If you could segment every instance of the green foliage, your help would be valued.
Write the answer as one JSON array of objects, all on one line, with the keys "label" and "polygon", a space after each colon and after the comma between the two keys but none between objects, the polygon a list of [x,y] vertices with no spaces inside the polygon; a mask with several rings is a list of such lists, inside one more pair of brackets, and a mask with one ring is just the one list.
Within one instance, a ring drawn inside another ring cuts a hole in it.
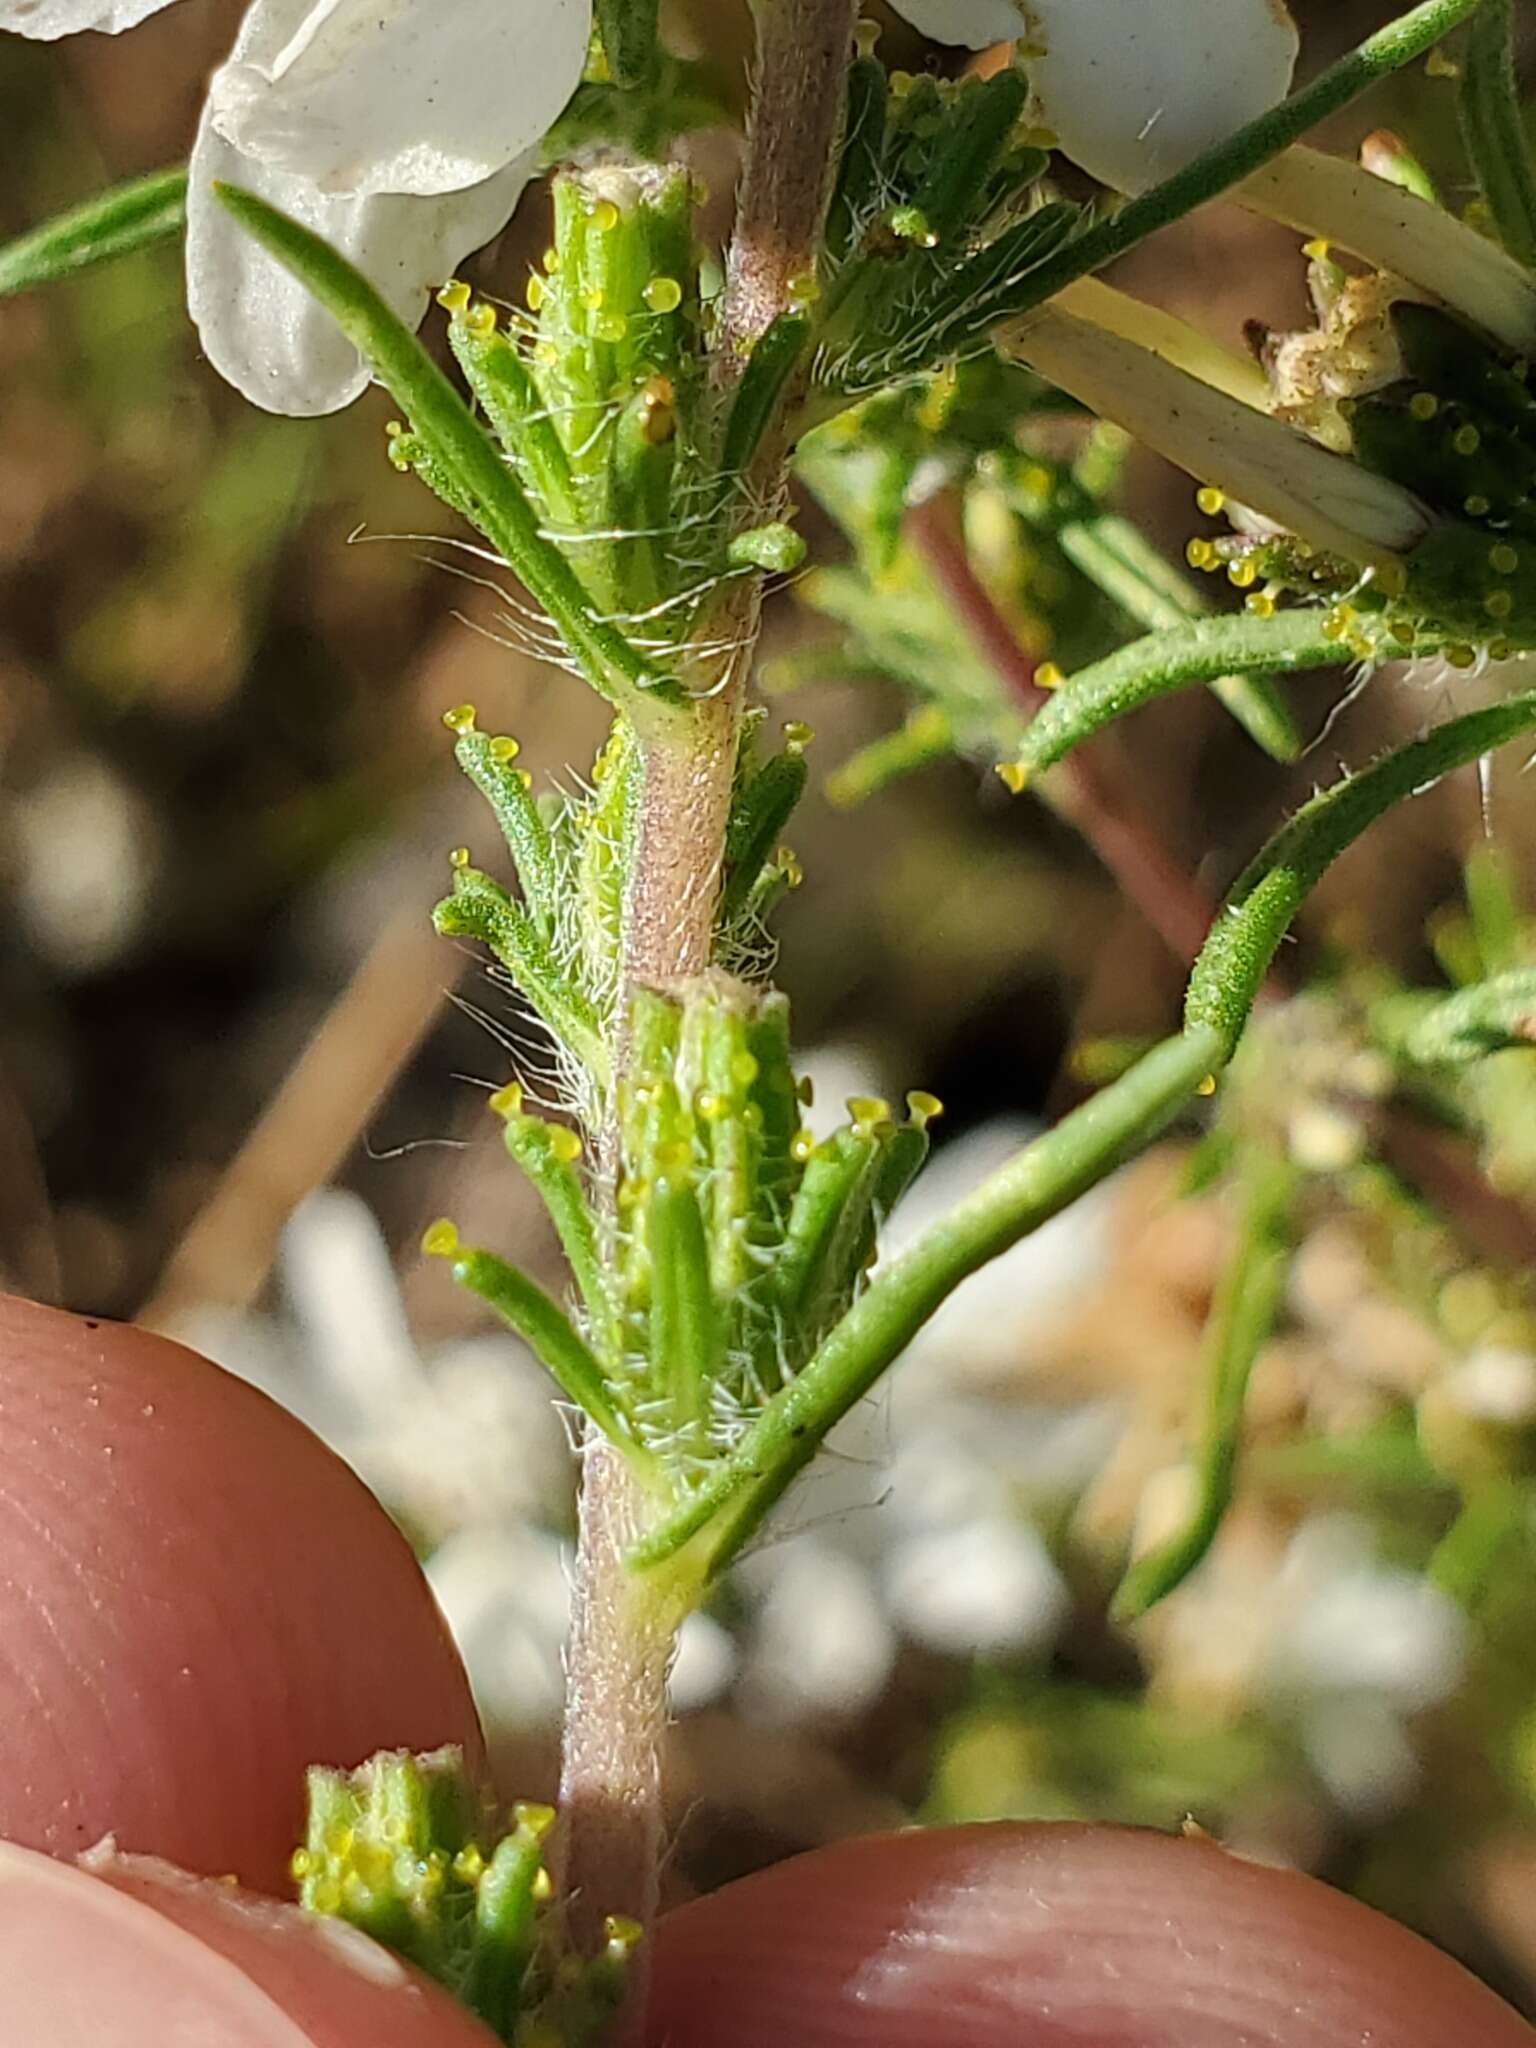
[{"label": "green foliage", "polygon": [[[1071,462],[1052,452],[1062,402],[1032,374],[991,360],[973,362],[858,407],[809,437],[799,453],[799,473],[854,546],[852,565],[815,569],[798,588],[804,601],[844,626],[857,664],[917,702],[906,729],[838,770],[830,789],[842,801],[858,801],[896,776],[952,751],[989,766],[1017,762],[1026,773],[1051,764],[1105,723],[1164,691],[1203,681],[1266,750],[1284,759],[1300,750],[1294,722],[1267,673],[1351,658],[1312,614],[1283,621],[1255,617],[1199,622],[1207,604],[1201,588],[1104,502],[1118,479],[1117,443],[1100,434]],[[989,648],[978,642],[907,530],[913,478],[954,492],[976,574],[1018,640],[1020,665],[1072,677],[1039,711],[1009,688]],[[1130,648],[1120,644],[1135,623],[1161,629]]]},{"label": "green foliage", "polygon": [[610,1922],[604,1951],[573,1966],[563,1962],[545,1912],[555,1895],[544,1852],[555,1809],[528,1803],[512,1807],[509,1831],[497,1836],[488,1807],[455,1749],[421,1755],[383,1751],[352,1772],[318,1765],[309,1771],[306,1842],[293,1859],[302,1904],[313,1913],[346,1921],[402,1956],[455,1994],[509,2048],[586,2048],[597,2040],[619,1999],[640,1931],[621,1921]]},{"label": "green foliage", "polygon": [[179,235],[185,223],[186,173],[178,166],[110,189],[0,249],[0,297],[32,290]]}]

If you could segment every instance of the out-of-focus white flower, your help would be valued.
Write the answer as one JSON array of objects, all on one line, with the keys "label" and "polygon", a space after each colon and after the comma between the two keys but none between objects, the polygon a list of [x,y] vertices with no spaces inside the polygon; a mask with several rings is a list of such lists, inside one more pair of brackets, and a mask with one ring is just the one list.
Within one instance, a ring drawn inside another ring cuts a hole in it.
[{"label": "out-of-focus white flower", "polygon": [[66,974],[87,974],[114,961],[136,936],[149,901],[156,863],[154,823],[128,786],[100,761],[82,755],[65,760],[42,785],[10,804],[6,838],[17,869],[16,886],[19,912],[35,944]]},{"label": "out-of-focus white flower", "polygon": [[[581,77],[591,29],[590,0],[251,0],[230,59],[212,78],[191,163],[188,230],[188,302],[210,358],[250,399],[271,410],[308,416],[349,404],[369,380],[359,355],[294,280],[235,226],[212,196],[215,179],[243,185],[310,226],[363,270],[404,319],[419,320],[430,289],[505,225],[537,163],[538,144]],[[0,28],[47,40],[88,28],[116,33],[157,12],[171,0],[0,0]]]},{"label": "out-of-focus white flower", "polygon": [[932,39],[978,47],[1020,37],[1040,116],[1067,155],[1102,182],[1132,194],[1156,183],[1284,97],[1291,83],[1299,39],[1284,0],[893,0],[899,12]]},{"label": "out-of-focus white flower", "polygon": [[755,1718],[775,1722],[850,1716],[868,1708],[882,1693],[895,1661],[896,1636],[870,1575],[856,1558],[817,1534],[805,1533],[749,1559],[740,1574],[748,1588],[761,1588],[742,1684],[743,1704]]}]

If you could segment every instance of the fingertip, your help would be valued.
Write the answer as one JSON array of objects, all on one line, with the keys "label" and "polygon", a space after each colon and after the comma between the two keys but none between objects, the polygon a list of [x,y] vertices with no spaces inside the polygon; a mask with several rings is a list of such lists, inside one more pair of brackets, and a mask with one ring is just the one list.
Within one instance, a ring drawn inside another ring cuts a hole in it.
[{"label": "fingertip", "polygon": [[1138,1831],[1071,1825],[1002,1824],[862,1839],[792,1860],[670,1914],[660,1927],[650,2039],[663,2048],[928,2048],[941,2039],[947,2048],[1232,2048],[1248,2040],[1272,2048],[1439,2048],[1476,2041],[1478,2048],[1531,2048],[1530,2027],[1457,1965],[1407,1930],[1310,1878],[1233,1858],[1214,1844]]},{"label": "fingertip", "polygon": [[281,1904],[139,1859],[100,1858],[90,1873],[31,1851],[0,1843],[0,2038],[8,2048],[53,2048],[87,2041],[94,2048],[165,2048],[169,2042],[217,2043],[219,2048],[494,2048],[493,2037],[448,1997],[360,1934]]},{"label": "fingertip", "polygon": [[354,1474],[302,1425],[259,1392],[167,1338],[0,1297],[0,1725],[6,1729],[6,1771],[0,1781],[0,1836],[68,1857],[111,1832],[126,1847],[281,1893],[302,1823],[303,1771],[312,1762],[352,1765],[377,1748],[461,1745],[477,1765],[483,1749],[466,1675],[410,1547]]}]

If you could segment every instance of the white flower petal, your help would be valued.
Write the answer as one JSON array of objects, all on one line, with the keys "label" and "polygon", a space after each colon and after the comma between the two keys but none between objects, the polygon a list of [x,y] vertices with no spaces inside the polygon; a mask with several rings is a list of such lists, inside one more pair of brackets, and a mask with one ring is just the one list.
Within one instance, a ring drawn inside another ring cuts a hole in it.
[{"label": "white flower petal", "polygon": [[1283,0],[1022,0],[1035,55],[1027,61],[1042,120],[1056,135],[1064,152],[1103,183],[1123,192],[1136,193],[1160,181],[1284,97],[1290,86],[1299,39]]},{"label": "white flower petal", "polygon": [[113,34],[132,27],[170,4],[172,0],[0,0],[0,31],[11,31],[36,40],[52,40],[81,31],[96,30]]},{"label": "white flower petal", "polygon": [[591,27],[591,0],[252,0],[234,56],[215,76],[209,92],[214,124],[227,141],[273,170],[304,176],[326,192],[440,195],[480,183],[538,144],[581,78]]},{"label": "white flower petal", "polygon": [[339,410],[356,398],[369,382],[369,370],[326,312],[230,218],[210,190],[215,180],[244,186],[321,234],[370,278],[397,313],[412,325],[421,319],[430,290],[449,279],[462,257],[490,240],[505,224],[537,163],[530,154],[469,191],[437,197],[329,197],[305,181],[251,162],[217,134],[206,112],[192,159],[188,211],[187,267],[189,308],[211,362],[232,383],[264,410],[307,417]]},{"label": "white flower petal", "polygon": [[922,34],[934,41],[977,49],[1021,37],[1026,25],[1016,0],[892,0],[897,11]]}]

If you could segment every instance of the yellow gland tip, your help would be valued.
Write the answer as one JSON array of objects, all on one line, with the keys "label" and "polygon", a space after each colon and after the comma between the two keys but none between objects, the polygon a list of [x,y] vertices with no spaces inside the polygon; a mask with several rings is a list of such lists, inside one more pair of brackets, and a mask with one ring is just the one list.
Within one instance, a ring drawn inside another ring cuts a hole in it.
[{"label": "yellow gland tip", "polygon": [[1059,688],[1066,679],[1063,671],[1055,662],[1046,661],[1039,664],[1035,670],[1034,679],[1036,685],[1040,690],[1051,691]]},{"label": "yellow gland tip", "polygon": [[803,307],[814,302],[820,295],[820,282],[814,270],[806,270],[790,275],[786,285],[787,295],[792,305]]},{"label": "yellow gland tip", "polygon": [[522,1113],[524,1101],[524,1090],[518,1082],[512,1080],[489,1097],[489,1107],[498,1116],[509,1119]]},{"label": "yellow gland tip", "polygon": [[850,1118],[860,1129],[891,1121],[891,1105],[881,1098],[855,1096],[847,1099],[846,1108]]},{"label": "yellow gland tip", "polygon": [[452,315],[462,314],[471,303],[471,287],[463,280],[453,279],[443,286],[437,295],[437,304]]},{"label": "yellow gland tip", "polygon": [[1485,517],[1491,509],[1491,501],[1481,494],[1471,494],[1464,502],[1464,510],[1469,517],[1476,518]]},{"label": "yellow gland tip", "polygon": [[547,1837],[555,1824],[557,1810],[551,1805],[539,1802],[520,1802],[515,1803],[512,1809],[512,1816],[515,1826],[530,1833],[536,1840],[541,1841]]},{"label": "yellow gland tip", "polygon": [[881,35],[881,24],[866,17],[861,17],[857,22],[855,28],[855,42],[860,56],[866,58],[872,55]]},{"label": "yellow gland tip", "polygon": [[591,210],[591,221],[594,228],[603,233],[610,232],[618,226],[620,218],[619,210],[616,204],[610,200],[604,199],[598,201]]},{"label": "yellow gland tip", "polygon": [[1277,610],[1277,600],[1274,594],[1267,590],[1256,590],[1247,592],[1244,601],[1245,610],[1254,616],[1265,618],[1273,617]]},{"label": "yellow gland tip", "polygon": [[470,848],[461,845],[450,850],[449,857],[449,863],[455,870],[463,870],[469,866],[471,857]]},{"label": "yellow gland tip", "polygon": [[464,317],[470,332],[476,339],[487,340],[496,332],[497,316],[495,308],[482,300],[474,304]]},{"label": "yellow gland tip", "polygon": [[641,296],[647,308],[654,314],[663,315],[672,313],[681,305],[683,294],[682,287],[677,279],[667,276],[657,276],[649,281],[643,288]]},{"label": "yellow gland tip", "polygon": [[429,1226],[422,1236],[421,1245],[423,1252],[429,1256],[451,1258],[457,1254],[460,1244],[459,1236],[456,1225],[450,1219],[440,1218]]},{"label": "yellow gland tip", "polygon": [[1457,454],[1466,457],[1475,454],[1481,446],[1481,436],[1477,427],[1471,424],[1466,424],[1456,430],[1452,437],[1452,447]]},{"label": "yellow gland tip", "polygon": [[289,1866],[290,1873],[295,1880],[301,1882],[310,1874],[312,1867],[312,1860],[309,1850],[300,1847],[291,1856]]},{"label": "yellow gland tip", "polygon": [[743,1090],[749,1088],[758,1077],[760,1070],[759,1062],[753,1054],[743,1049],[734,1054],[730,1063],[730,1076],[734,1085]]},{"label": "yellow gland tip", "polygon": [[1326,238],[1316,237],[1302,244],[1302,252],[1310,261],[1319,262],[1328,260],[1331,254],[1331,244]]},{"label": "yellow gland tip", "polygon": [[1219,562],[1218,552],[1210,541],[1201,537],[1194,537],[1186,544],[1185,557],[1189,567],[1199,570],[1210,570]]},{"label": "yellow gland tip", "polygon": [[592,322],[592,332],[595,339],[610,344],[622,341],[628,333],[628,321],[626,316],[617,312],[599,312]]},{"label": "yellow gland tip", "polygon": [[1459,63],[1447,55],[1441,47],[1437,46],[1428,53],[1424,68],[1426,76],[1433,78],[1451,80],[1459,78],[1461,71]]},{"label": "yellow gland tip", "polygon": [[553,276],[559,274],[562,268],[562,263],[559,253],[555,247],[551,246],[546,248],[541,259],[543,268],[547,274]]},{"label": "yellow gland tip", "polygon": [[944,1106],[941,1100],[926,1090],[908,1091],[906,1102],[911,1121],[922,1129],[930,1120],[944,1115]]},{"label": "yellow gland tip", "polygon": [[795,1081],[795,1094],[798,1101],[805,1107],[813,1106],[815,1098],[815,1089],[813,1077],[809,1074],[803,1074]]},{"label": "yellow gland tip", "polygon": [[529,275],[525,289],[526,303],[531,311],[537,312],[542,309],[546,296],[546,287],[544,279],[535,271]]},{"label": "yellow gland tip", "polygon": [[548,1144],[550,1153],[559,1163],[567,1165],[574,1164],[582,1155],[583,1148],[580,1136],[568,1126],[555,1125],[550,1128]]},{"label": "yellow gland tip", "polygon": [[627,1916],[611,1915],[604,1920],[604,1935],[607,1945],[627,1957],[642,1942],[644,1930],[640,1922]]},{"label": "yellow gland tip", "polygon": [[1477,657],[1475,648],[1470,645],[1457,643],[1444,649],[1444,658],[1449,665],[1459,670],[1471,669],[1475,664]]},{"label": "yellow gland tip", "polygon": [[1025,764],[1015,761],[996,764],[995,772],[1010,792],[1016,795],[1025,790],[1029,777],[1029,771]]},{"label": "yellow gland tip", "polygon": [[1205,1076],[1197,1085],[1196,1093],[1203,1097],[1214,1096],[1217,1091],[1217,1077],[1212,1073]]},{"label": "yellow gland tip", "polygon": [[1440,400],[1432,393],[1422,391],[1414,394],[1407,407],[1412,418],[1421,422],[1432,421],[1438,414],[1440,407]]},{"label": "yellow gland tip", "polygon": [[1225,493],[1219,487],[1207,485],[1198,489],[1195,495],[1197,505],[1201,512],[1213,518],[1224,510],[1226,502]]},{"label": "yellow gland tip", "polygon": [[697,1092],[694,1099],[694,1108],[698,1117],[705,1123],[721,1122],[729,1113],[730,1105],[728,1098],[714,1091],[705,1089]]},{"label": "yellow gland tip", "polygon": [[1227,567],[1228,581],[1236,588],[1246,590],[1252,588],[1258,580],[1258,566],[1251,558],[1241,557],[1230,562]]},{"label": "yellow gland tip", "polygon": [[1520,566],[1520,552],[1513,546],[1502,541],[1491,548],[1488,557],[1489,566],[1499,575],[1513,575]]},{"label": "yellow gland tip", "polygon": [[791,1141],[789,1148],[792,1159],[797,1163],[803,1164],[810,1159],[816,1148],[816,1139],[813,1131],[808,1127],[801,1127]]},{"label": "yellow gland tip", "polygon": [[443,713],[442,722],[449,730],[461,735],[474,731],[477,713],[473,704],[465,703],[452,707]]},{"label": "yellow gland tip", "polygon": [[498,735],[490,741],[488,751],[492,759],[501,764],[509,764],[517,758],[521,751],[520,742],[510,735]]},{"label": "yellow gland tip", "polygon": [[1501,589],[1491,593],[1484,599],[1484,610],[1490,617],[1501,620],[1510,617],[1514,607],[1514,598],[1508,590]]},{"label": "yellow gland tip", "polygon": [[787,749],[793,753],[801,753],[812,742],[815,736],[814,729],[806,722],[799,720],[790,720],[783,726],[783,734]]},{"label": "yellow gland tip", "polygon": [[585,310],[595,312],[601,309],[605,300],[603,288],[594,286],[583,292],[581,296],[581,303]]}]

